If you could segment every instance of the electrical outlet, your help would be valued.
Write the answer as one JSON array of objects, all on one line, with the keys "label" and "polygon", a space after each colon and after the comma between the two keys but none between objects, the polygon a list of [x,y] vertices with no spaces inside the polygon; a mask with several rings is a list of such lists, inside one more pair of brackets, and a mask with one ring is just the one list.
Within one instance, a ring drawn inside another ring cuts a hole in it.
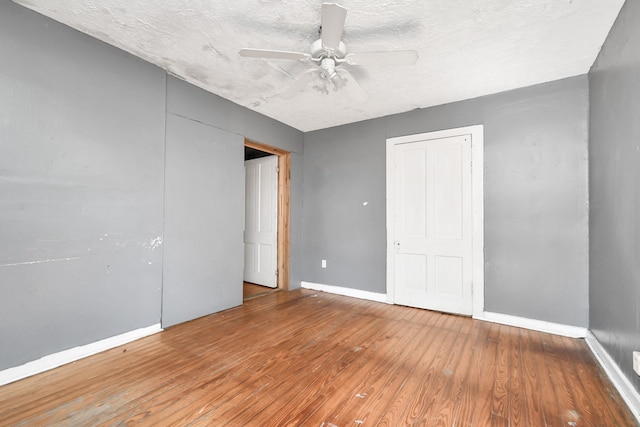
[{"label": "electrical outlet", "polygon": [[327,264],[325,259],[324,258],[321,262],[321,266],[322,268],[326,268],[326,266]]},{"label": "electrical outlet", "polygon": [[634,351],[633,354],[633,368],[635,372],[639,375],[640,375],[640,351]]}]

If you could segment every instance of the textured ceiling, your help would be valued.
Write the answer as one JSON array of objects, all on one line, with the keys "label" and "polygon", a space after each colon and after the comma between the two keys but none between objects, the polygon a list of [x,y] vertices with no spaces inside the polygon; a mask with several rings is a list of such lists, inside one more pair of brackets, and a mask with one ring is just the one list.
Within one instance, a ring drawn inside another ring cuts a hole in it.
[{"label": "textured ceiling", "polygon": [[370,96],[367,102],[358,101],[346,90],[324,93],[314,88],[314,82],[303,92],[290,100],[278,95],[294,83],[295,79],[312,65],[294,61],[241,58],[237,52],[244,47],[308,52],[310,45],[320,34],[321,0],[16,0],[16,2],[142,58],[206,90],[303,131],[309,131],[470,98],[587,73],[625,0],[342,0],[337,2],[348,9],[343,38],[350,52],[408,49],[417,49],[420,59],[414,66],[346,66]]}]

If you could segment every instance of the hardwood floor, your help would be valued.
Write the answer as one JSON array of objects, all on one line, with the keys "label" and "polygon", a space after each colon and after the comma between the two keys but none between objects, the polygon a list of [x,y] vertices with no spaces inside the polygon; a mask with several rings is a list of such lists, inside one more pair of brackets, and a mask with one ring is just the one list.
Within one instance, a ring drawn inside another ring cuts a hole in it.
[{"label": "hardwood floor", "polygon": [[279,292],[247,301],[243,306],[170,328],[165,331],[42,374],[0,388],[0,425],[119,426],[123,425],[178,426],[375,426],[636,426],[628,409],[595,361],[583,340],[576,340],[439,313],[360,300],[305,290]]},{"label": "hardwood floor", "polygon": [[272,288],[268,287],[247,282],[243,282],[243,301],[245,301],[280,291],[280,289],[276,288]]}]

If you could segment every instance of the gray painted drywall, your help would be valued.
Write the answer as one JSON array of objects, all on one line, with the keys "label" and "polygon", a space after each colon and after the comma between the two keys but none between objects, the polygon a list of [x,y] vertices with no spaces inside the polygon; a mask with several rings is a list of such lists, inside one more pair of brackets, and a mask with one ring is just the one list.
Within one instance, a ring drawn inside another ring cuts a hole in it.
[{"label": "gray painted drywall", "polygon": [[244,141],[242,137],[205,124],[168,113],[166,127],[165,216],[165,246],[163,282],[162,326],[166,327],[242,304],[244,207]]},{"label": "gray painted drywall", "polygon": [[[305,135],[303,224],[304,276],[305,281],[377,292],[385,292],[386,233],[385,208],[385,120],[380,119],[308,133]],[[322,259],[326,260],[327,269],[320,268]]]},{"label": "gray painted drywall", "polygon": [[303,133],[295,129],[208,92],[174,77],[169,77],[168,83],[167,104],[168,111],[174,114],[192,119],[232,133],[240,135],[253,140],[299,154],[303,153]]},{"label": "gray painted drywall", "polygon": [[[161,69],[11,2],[0,3],[0,177],[0,371],[51,354],[161,322],[163,267],[170,284],[165,295],[166,326],[241,303],[242,261],[241,238],[243,211],[242,141],[244,136],[292,151],[291,260],[291,287],[299,287],[301,239],[303,133],[168,76]],[[167,230],[164,234],[165,129],[167,133]],[[204,180],[200,185],[192,185],[195,178]],[[196,156],[192,149],[203,148]]]},{"label": "gray painted drywall", "polygon": [[590,89],[590,120],[589,153],[590,195],[590,328],[636,389],[640,393],[640,379],[632,369],[632,351],[640,351],[640,120],[640,1],[626,1],[589,75]]},{"label": "gray painted drywall", "polygon": [[0,369],[16,366],[43,356],[160,322],[162,259],[164,131],[165,105],[165,72],[150,64],[10,2],[2,1],[0,8],[0,229]]},{"label": "gray painted drywall", "polygon": [[[588,235],[587,158],[588,81],[586,75],[479,98],[309,133],[305,135],[303,240],[304,254],[304,281],[386,293],[385,138],[479,124],[484,124],[485,310],[570,325],[588,326]],[[321,259],[327,259],[327,269],[321,269]]]},{"label": "gray painted drywall", "polygon": [[[169,114],[189,119],[240,137],[244,137],[291,152],[290,243],[290,289],[300,288],[302,257],[302,170],[303,136],[301,132],[203,90],[174,77],[168,77],[167,86],[167,110]],[[238,213],[243,219],[244,211]],[[226,166],[230,168],[236,166],[230,164]],[[244,183],[241,191],[244,192]]]}]

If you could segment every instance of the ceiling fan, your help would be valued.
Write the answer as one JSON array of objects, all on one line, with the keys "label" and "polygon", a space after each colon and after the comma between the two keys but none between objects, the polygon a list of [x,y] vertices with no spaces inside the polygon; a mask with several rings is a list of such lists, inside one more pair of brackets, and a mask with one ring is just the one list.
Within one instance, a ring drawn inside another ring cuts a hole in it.
[{"label": "ceiling fan", "polygon": [[346,44],[342,40],[347,9],[335,3],[323,3],[320,38],[311,44],[310,53],[306,53],[263,49],[244,48],[239,52],[242,57],[292,60],[315,63],[317,66],[301,74],[292,86],[279,96],[290,98],[305,89],[314,76],[318,76],[336,91],[345,87],[360,101],[368,100],[368,95],[352,76],[347,69],[340,67],[344,64],[356,66],[377,65],[414,65],[418,59],[418,53],[414,50],[383,51],[348,53]]}]

